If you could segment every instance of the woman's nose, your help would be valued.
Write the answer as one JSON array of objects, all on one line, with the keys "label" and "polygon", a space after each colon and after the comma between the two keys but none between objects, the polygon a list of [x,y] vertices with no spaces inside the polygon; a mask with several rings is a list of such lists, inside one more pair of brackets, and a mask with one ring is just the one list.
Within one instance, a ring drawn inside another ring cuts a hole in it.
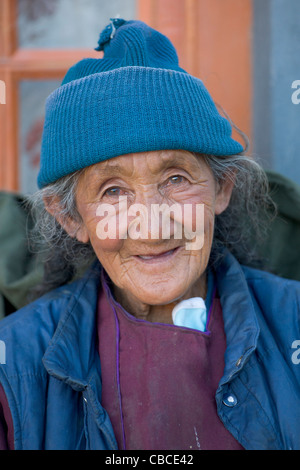
[{"label": "woman's nose", "polygon": [[173,238],[176,231],[177,237],[175,238],[180,238],[177,233],[181,227],[182,214],[181,213],[181,206],[178,204],[171,204],[157,191],[144,191],[142,194],[135,198],[134,204],[130,205],[128,212],[128,233],[131,238],[136,239],[145,239],[149,240],[168,239]]}]

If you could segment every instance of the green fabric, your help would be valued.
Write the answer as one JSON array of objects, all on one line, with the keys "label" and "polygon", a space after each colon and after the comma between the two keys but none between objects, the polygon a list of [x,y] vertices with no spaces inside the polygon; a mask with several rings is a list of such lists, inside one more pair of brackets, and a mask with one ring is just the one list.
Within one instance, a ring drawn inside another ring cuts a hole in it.
[{"label": "green fabric", "polygon": [[43,267],[36,260],[36,255],[29,252],[27,237],[27,231],[32,225],[32,220],[29,215],[24,204],[25,199],[22,195],[4,192],[0,192],[0,319],[27,304],[28,291],[42,278]]},{"label": "green fabric", "polygon": [[[28,301],[27,297],[29,290],[41,280],[43,272],[43,267],[36,254],[32,253],[28,248],[27,233],[32,224],[32,220],[24,204],[25,199],[22,195],[4,192],[0,192],[0,319],[25,305]],[[283,277],[300,280],[300,186],[279,174],[272,171],[267,171],[271,195],[278,208],[278,215],[272,223],[269,235],[261,250],[262,256],[266,259],[268,270]]]},{"label": "green fabric", "polygon": [[266,171],[268,178],[271,196],[277,207],[278,215],[271,224],[269,236],[267,238],[261,249],[262,255],[266,258],[268,270],[280,276],[300,281],[300,186],[289,179],[273,171]]}]

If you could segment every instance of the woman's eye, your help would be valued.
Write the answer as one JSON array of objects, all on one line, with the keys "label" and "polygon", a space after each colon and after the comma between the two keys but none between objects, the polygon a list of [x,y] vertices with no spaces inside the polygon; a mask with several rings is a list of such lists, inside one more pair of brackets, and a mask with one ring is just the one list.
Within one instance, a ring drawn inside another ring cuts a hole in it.
[{"label": "woman's eye", "polygon": [[185,178],[183,176],[179,175],[175,175],[171,177],[170,177],[168,181],[169,183],[170,181],[170,184],[174,185],[179,184],[183,182],[184,182]]},{"label": "woman's eye", "polygon": [[106,189],[103,195],[106,196],[110,196],[108,197],[115,196],[120,196],[122,192],[121,188],[117,187],[112,187],[107,189]]}]

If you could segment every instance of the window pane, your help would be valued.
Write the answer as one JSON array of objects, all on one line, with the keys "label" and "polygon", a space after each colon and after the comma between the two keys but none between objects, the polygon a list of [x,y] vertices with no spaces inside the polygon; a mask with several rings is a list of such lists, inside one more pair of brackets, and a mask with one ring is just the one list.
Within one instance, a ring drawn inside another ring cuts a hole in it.
[{"label": "window pane", "polygon": [[19,88],[20,104],[20,122],[19,126],[20,132],[20,137],[19,141],[20,147],[20,155],[19,166],[20,170],[19,183],[20,191],[24,194],[31,194],[37,190],[37,184],[36,182],[40,164],[40,156],[41,140],[44,120],[45,108],[45,101],[49,94],[60,85],[61,81],[51,80],[47,81],[37,80],[32,81],[26,80],[20,82]]},{"label": "window pane", "polygon": [[18,31],[20,47],[29,48],[95,48],[101,31],[108,24],[111,17],[120,17],[126,20],[136,19],[136,0],[18,0],[19,11],[18,20]]}]

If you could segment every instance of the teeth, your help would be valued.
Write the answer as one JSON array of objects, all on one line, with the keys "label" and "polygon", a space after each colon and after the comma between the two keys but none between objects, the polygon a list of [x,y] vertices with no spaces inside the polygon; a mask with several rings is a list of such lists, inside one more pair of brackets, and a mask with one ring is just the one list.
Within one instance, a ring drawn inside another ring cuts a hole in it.
[{"label": "teeth", "polygon": [[153,255],[139,255],[140,258],[145,260],[149,260],[157,257],[164,256],[165,256],[173,252],[175,250],[170,250],[170,251],[162,253],[163,254]]}]

